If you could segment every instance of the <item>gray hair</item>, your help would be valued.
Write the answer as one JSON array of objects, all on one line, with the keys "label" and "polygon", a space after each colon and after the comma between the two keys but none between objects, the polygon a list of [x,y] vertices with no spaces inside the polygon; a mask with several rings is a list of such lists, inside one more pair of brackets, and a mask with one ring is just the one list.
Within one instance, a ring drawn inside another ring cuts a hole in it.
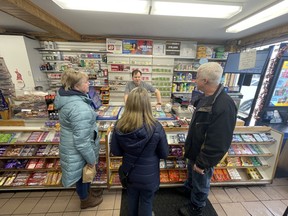
[{"label": "gray hair", "polygon": [[210,63],[205,63],[200,66],[197,71],[197,76],[209,80],[207,81],[213,84],[217,84],[218,85],[220,83],[223,72],[223,69],[219,63],[215,62],[208,62]]}]

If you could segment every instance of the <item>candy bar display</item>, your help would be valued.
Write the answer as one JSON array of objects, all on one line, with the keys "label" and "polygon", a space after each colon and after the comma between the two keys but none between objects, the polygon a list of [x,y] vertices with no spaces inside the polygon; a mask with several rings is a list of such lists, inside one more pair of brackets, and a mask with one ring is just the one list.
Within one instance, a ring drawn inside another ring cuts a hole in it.
[{"label": "candy bar display", "polygon": [[215,169],[211,180],[213,182],[220,182],[227,181],[231,180],[230,176],[227,170],[225,169]]},{"label": "candy bar display", "polygon": [[100,120],[117,120],[118,118],[118,116],[122,108],[121,106],[101,106],[98,110],[98,114],[97,119]]},{"label": "candy bar display", "polygon": [[169,174],[167,170],[160,170],[160,183],[169,183]]},{"label": "candy bar display", "polygon": [[241,177],[238,171],[236,170],[238,169],[232,168],[228,168],[227,170],[232,181],[233,180],[241,180]]},{"label": "candy bar display", "polygon": [[262,176],[257,168],[248,168],[247,170],[247,174],[249,179],[258,180],[264,179],[263,178],[263,176]]},{"label": "candy bar display", "polygon": [[183,147],[181,146],[175,146],[169,145],[169,156],[182,157],[183,157]]},{"label": "candy bar display", "polygon": [[168,172],[169,178],[169,182],[176,182],[174,183],[179,182],[179,171],[177,170],[169,170]]},{"label": "candy bar display", "polygon": [[11,185],[12,186],[25,186],[27,183],[29,176],[30,178],[30,173],[26,173],[25,172],[21,173],[18,173]]},{"label": "candy bar display", "polygon": [[[39,130],[31,131],[26,130],[20,131],[0,131],[0,190],[10,187],[19,187],[19,190],[30,188],[36,188],[62,187],[61,182],[61,169],[59,155],[60,131],[55,129],[55,124],[50,128],[47,122],[43,131]],[[268,184],[272,181],[280,146],[282,134],[267,127],[242,127],[239,133],[236,126],[231,146],[226,157],[215,167],[215,171],[212,180],[212,185],[236,185],[247,184],[257,182],[257,184]],[[186,158],[184,158],[184,149],[188,128],[181,125],[189,125],[189,119],[181,120],[165,120],[160,122],[164,126],[169,146],[169,156],[166,160],[161,159],[159,164],[160,168],[160,179],[162,186],[173,186],[176,184],[181,185],[187,178],[187,169]],[[110,187],[121,187],[117,170],[122,162],[122,157],[116,157],[110,154],[106,155],[109,150],[109,146],[106,139],[111,136],[109,127],[113,128],[115,121],[107,120],[97,122],[99,131],[98,135],[101,140],[99,154],[99,161],[96,167],[96,175],[92,184]],[[102,109],[103,118],[106,112],[114,113],[116,115],[122,111],[121,107],[106,107]]]}]

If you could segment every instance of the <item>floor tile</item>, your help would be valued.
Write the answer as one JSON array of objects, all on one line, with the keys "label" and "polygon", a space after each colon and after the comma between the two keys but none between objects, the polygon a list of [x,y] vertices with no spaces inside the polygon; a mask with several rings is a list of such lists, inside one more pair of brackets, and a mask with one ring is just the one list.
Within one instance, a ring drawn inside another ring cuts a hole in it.
[{"label": "floor tile", "polygon": [[[247,210],[243,207],[241,203],[221,203],[221,205],[223,209],[227,215],[228,216],[250,216],[250,215]],[[237,211],[234,210],[238,209],[237,210]]]},{"label": "floor tile", "polygon": [[271,198],[267,195],[269,194],[266,194],[264,190],[263,191],[261,187],[249,187],[249,190],[256,196],[258,200],[262,201],[263,200],[271,200]]},{"label": "floor tile", "polygon": [[281,194],[281,195],[284,199],[288,199],[288,186],[273,186],[274,189],[280,194]]},{"label": "floor tile", "polygon": [[51,206],[49,210],[48,211],[49,213],[56,212],[64,212],[71,198],[70,196],[63,196],[61,197],[57,197],[54,202]]},{"label": "floor tile", "polygon": [[214,208],[218,216],[227,216],[227,215],[223,209],[221,205],[221,204],[220,204],[215,203],[211,205],[214,207]]},{"label": "floor tile", "polygon": [[217,199],[216,198],[212,192],[211,191],[210,189],[208,197],[209,201],[213,204],[214,203],[218,203]]},{"label": "floor tile", "polygon": [[13,198],[19,198],[24,197],[24,198],[29,196],[30,192],[18,192],[14,194]]},{"label": "floor tile", "polygon": [[280,200],[287,206],[288,206],[288,200]]},{"label": "floor tile", "polygon": [[242,204],[248,212],[252,215],[259,216],[257,215],[262,216],[273,216],[272,214],[265,206],[262,202],[258,201],[259,202],[242,202]]},{"label": "floor tile", "polygon": [[113,216],[113,210],[98,210],[96,216]]},{"label": "floor tile", "polygon": [[61,192],[57,195],[60,196],[72,196],[74,194],[75,190],[64,190],[60,191]]},{"label": "floor tile", "polygon": [[273,179],[273,181],[271,185],[274,186],[279,186],[284,185],[285,186],[286,185],[287,187],[288,183],[288,178],[277,178]]},{"label": "floor tile", "polygon": [[65,212],[69,212],[78,211],[82,210],[80,208],[80,201],[78,197],[72,196],[65,210]]},{"label": "floor tile", "polygon": [[15,198],[8,200],[0,209],[0,215],[8,215],[13,213],[23,201],[26,198]]},{"label": "floor tile", "polygon": [[114,193],[115,194],[104,195],[103,193],[103,202],[99,205],[98,210],[98,211],[103,210],[113,210],[115,201],[116,194]]},{"label": "floor tile", "polygon": [[117,193],[116,194],[114,206],[114,211],[116,209],[120,209],[121,207],[121,206],[122,192],[121,194]]},{"label": "floor tile", "polygon": [[280,195],[278,191],[273,188],[275,187],[265,186],[267,187],[262,187],[262,190],[273,200],[275,200],[284,199],[284,198],[281,194]]},{"label": "floor tile", "polygon": [[62,214],[64,215],[62,216],[79,216],[80,212],[66,212]]},{"label": "floor tile", "polygon": [[33,191],[27,196],[30,197],[43,197],[43,196],[45,193],[45,191]]},{"label": "floor tile", "polygon": [[34,213],[31,214],[30,212],[29,216],[45,216],[47,214],[45,213],[38,213],[32,214]]},{"label": "floor tile", "polygon": [[[118,191],[113,189],[109,190],[105,189],[104,191],[103,189],[103,195],[115,195],[117,192]],[[121,190],[121,192],[122,192],[122,191]]]},{"label": "floor tile", "polygon": [[242,187],[237,189],[240,194],[241,194],[245,201],[258,201],[257,197],[247,188]]},{"label": "floor tile", "polygon": [[245,201],[244,199],[236,188],[224,188],[225,192],[227,193],[229,197],[232,201],[233,202],[241,202]]},{"label": "floor tile", "polygon": [[96,216],[97,211],[81,211],[79,216]]},{"label": "floor tile", "polygon": [[284,203],[279,200],[275,200],[271,201],[262,201],[262,203],[271,211],[273,215],[278,216],[276,215],[282,216],[285,211],[287,207]]},{"label": "floor tile", "polygon": [[120,216],[120,210],[119,209],[117,210],[114,209],[113,214],[113,216]]},{"label": "floor tile", "polygon": [[46,191],[44,195],[46,197],[51,196],[49,197],[53,196],[51,197],[57,197],[60,192],[61,191],[56,190],[54,191]]},{"label": "floor tile", "polygon": [[62,216],[64,214],[62,213],[48,213],[44,216]]},{"label": "floor tile", "polygon": [[13,197],[15,193],[7,192],[1,192],[0,195],[0,199],[3,198],[9,198]]},{"label": "floor tile", "polygon": [[0,199],[0,208],[10,199],[6,199],[2,198],[4,199]]},{"label": "floor tile", "polygon": [[26,198],[13,213],[14,214],[29,214],[37,203],[39,202],[40,198]]},{"label": "floor tile", "polygon": [[32,210],[31,213],[44,213],[48,212],[48,211],[54,202],[56,198],[57,197],[42,197]]},{"label": "floor tile", "polygon": [[225,189],[223,189],[220,187],[213,187],[212,186],[211,191],[216,198],[219,203],[227,203],[232,202],[232,201],[224,190]]}]

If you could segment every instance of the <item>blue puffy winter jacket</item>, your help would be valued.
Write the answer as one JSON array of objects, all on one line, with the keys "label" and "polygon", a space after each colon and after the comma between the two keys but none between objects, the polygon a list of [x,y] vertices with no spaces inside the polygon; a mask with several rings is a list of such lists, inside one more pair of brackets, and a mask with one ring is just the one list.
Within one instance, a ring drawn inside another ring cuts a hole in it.
[{"label": "blue puffy winter jacket", "polygon": [[82,170],[85,164],[94,164],[98,162],[99,152],[99,138],[96,138],[98,133],[96,122],[96,114],[90,105],[92,101],[83,93],[73,90],[66,91],[61,87],[56,96],[54,103],[59,113],[59,118],[61,127],[60,136],[60,161],[62,172],[62,183],[64,187],[69,187],[76,183],[82,177]]}]

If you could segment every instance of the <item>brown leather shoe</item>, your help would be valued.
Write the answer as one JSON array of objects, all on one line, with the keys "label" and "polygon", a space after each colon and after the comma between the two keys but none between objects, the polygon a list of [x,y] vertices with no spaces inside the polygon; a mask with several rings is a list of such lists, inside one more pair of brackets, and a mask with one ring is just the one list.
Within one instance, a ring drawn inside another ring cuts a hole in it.
[{"label": "brown leather shoe", "polygon": [[82,209],[91,208],[101,204],[103,200],[102,196],[100,197],[95,197],[90,194],[89,194],[88,198],[84,200],[81,200],[80,208]]},{"label": "brown leather shoe", "polygon": [[90,194],[95,197],[99,197],[102,196],[103,192],[103,189],[94,189],[90,188]]}]

